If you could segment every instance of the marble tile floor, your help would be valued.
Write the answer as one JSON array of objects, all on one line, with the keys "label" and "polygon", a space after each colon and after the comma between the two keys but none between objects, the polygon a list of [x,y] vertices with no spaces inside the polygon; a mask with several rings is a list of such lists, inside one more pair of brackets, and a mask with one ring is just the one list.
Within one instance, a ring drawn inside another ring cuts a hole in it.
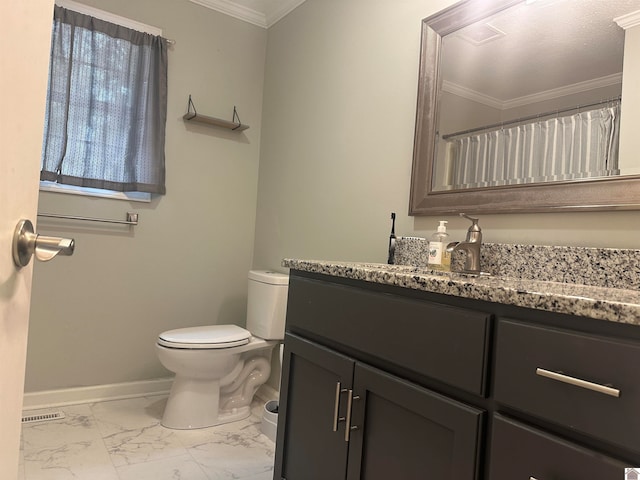
[{"label": "marble tile floor", "polygon": [[162,427],[160,421],[167,396],[151,396],[136,398],[70,406],[43,411],[33,410],[25,413],[32,415],[59,410],[64,412],[66,418],[44,422],[23,424],[21,442],[19,480],[272,480],[275,443],[259,431],[264,400],[256,399],[252,406],[252,415],[243,421],[197,430],[173,430]]}]

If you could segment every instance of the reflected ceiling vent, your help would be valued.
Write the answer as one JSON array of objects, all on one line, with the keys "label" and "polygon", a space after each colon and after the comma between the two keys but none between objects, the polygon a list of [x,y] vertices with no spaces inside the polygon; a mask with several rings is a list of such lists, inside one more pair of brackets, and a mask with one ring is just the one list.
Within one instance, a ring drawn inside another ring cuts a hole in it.
[{"label": "reflected ceiling vent", "polygon": [[507,35],[504,32],[493,26],[487,23],[484,24],[473,24],[459,31],[458,36],[464,40],[476,46],[479,46]]}]

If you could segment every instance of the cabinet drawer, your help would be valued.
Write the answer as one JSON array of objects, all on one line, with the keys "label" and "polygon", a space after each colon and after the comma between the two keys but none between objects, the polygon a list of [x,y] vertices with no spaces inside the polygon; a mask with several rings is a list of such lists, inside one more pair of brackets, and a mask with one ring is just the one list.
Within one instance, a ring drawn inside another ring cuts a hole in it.
[{"label": "cabinet drawer", "polygon": [[452,307],[398,295],[367,291],[360,288],[292,276],[290,280],[287,314],[287,330],[294,333],[311,333],[317,338],[321,337],[348,347],[350,355],[361,351],[364,361],[377,362],[375,366],[386,369],[391,365],[398,369],[414,372],[480,395],[484,395],[486,373],[490,315],[482,312]]},{"label": "cabinet drawer", "polygon": [[493,418],[493,428],[490,464],[490,480],[535,479],[539,480],[562,479],[579,479],[620,480],[624,479],[625,467],[630,467],[622,462],[566,441],[498,415]]},{"label": "cabinet drawer", "polygon": [[495,380],[495,397],[498,402],[605,441],[613,445],[625,447],[636,452],[640,452],[640,345],[622,340],[594,336],[572,331],[529,325],[509,320],[501,320],[498,325],[496,369]]}]

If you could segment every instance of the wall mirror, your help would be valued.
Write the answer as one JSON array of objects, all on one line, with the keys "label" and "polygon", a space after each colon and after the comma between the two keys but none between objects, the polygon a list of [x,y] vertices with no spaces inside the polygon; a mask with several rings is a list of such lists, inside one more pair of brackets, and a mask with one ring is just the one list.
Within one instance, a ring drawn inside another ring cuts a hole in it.
[{"label": "wall mirror", "polygon": [[620,148],[622,122],[638,122],[623,101],[623,58],[625,46],[625,19],[639,10],[638,0],[465,0],[423,21],[420,71],[410,206],[410,215],[426,215],[457,212],[494,213],[590,210],[640,209],[640,155],[628,155]]}]

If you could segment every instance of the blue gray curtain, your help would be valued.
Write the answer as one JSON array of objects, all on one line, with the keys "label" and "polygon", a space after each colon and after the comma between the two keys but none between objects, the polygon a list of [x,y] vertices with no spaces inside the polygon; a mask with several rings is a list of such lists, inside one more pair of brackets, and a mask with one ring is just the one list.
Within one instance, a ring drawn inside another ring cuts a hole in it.
[{"label": "blue gray curtain", "polygon": [[452,140],[451,159],[450,188],[468,188],[579,179],[614,175],[618,175],[618,155],[620,103],[614,105],[574,114],[461,137]]},{"label": "blue gray curtain", "polygon": [[133,191],[165,194],[165,155],[164,150],[167,96],[167,47],[165,39],[130,29],[56,6],[54,13],[49,80],[42,158],[41,179],[65,184],[118,191]]}]

